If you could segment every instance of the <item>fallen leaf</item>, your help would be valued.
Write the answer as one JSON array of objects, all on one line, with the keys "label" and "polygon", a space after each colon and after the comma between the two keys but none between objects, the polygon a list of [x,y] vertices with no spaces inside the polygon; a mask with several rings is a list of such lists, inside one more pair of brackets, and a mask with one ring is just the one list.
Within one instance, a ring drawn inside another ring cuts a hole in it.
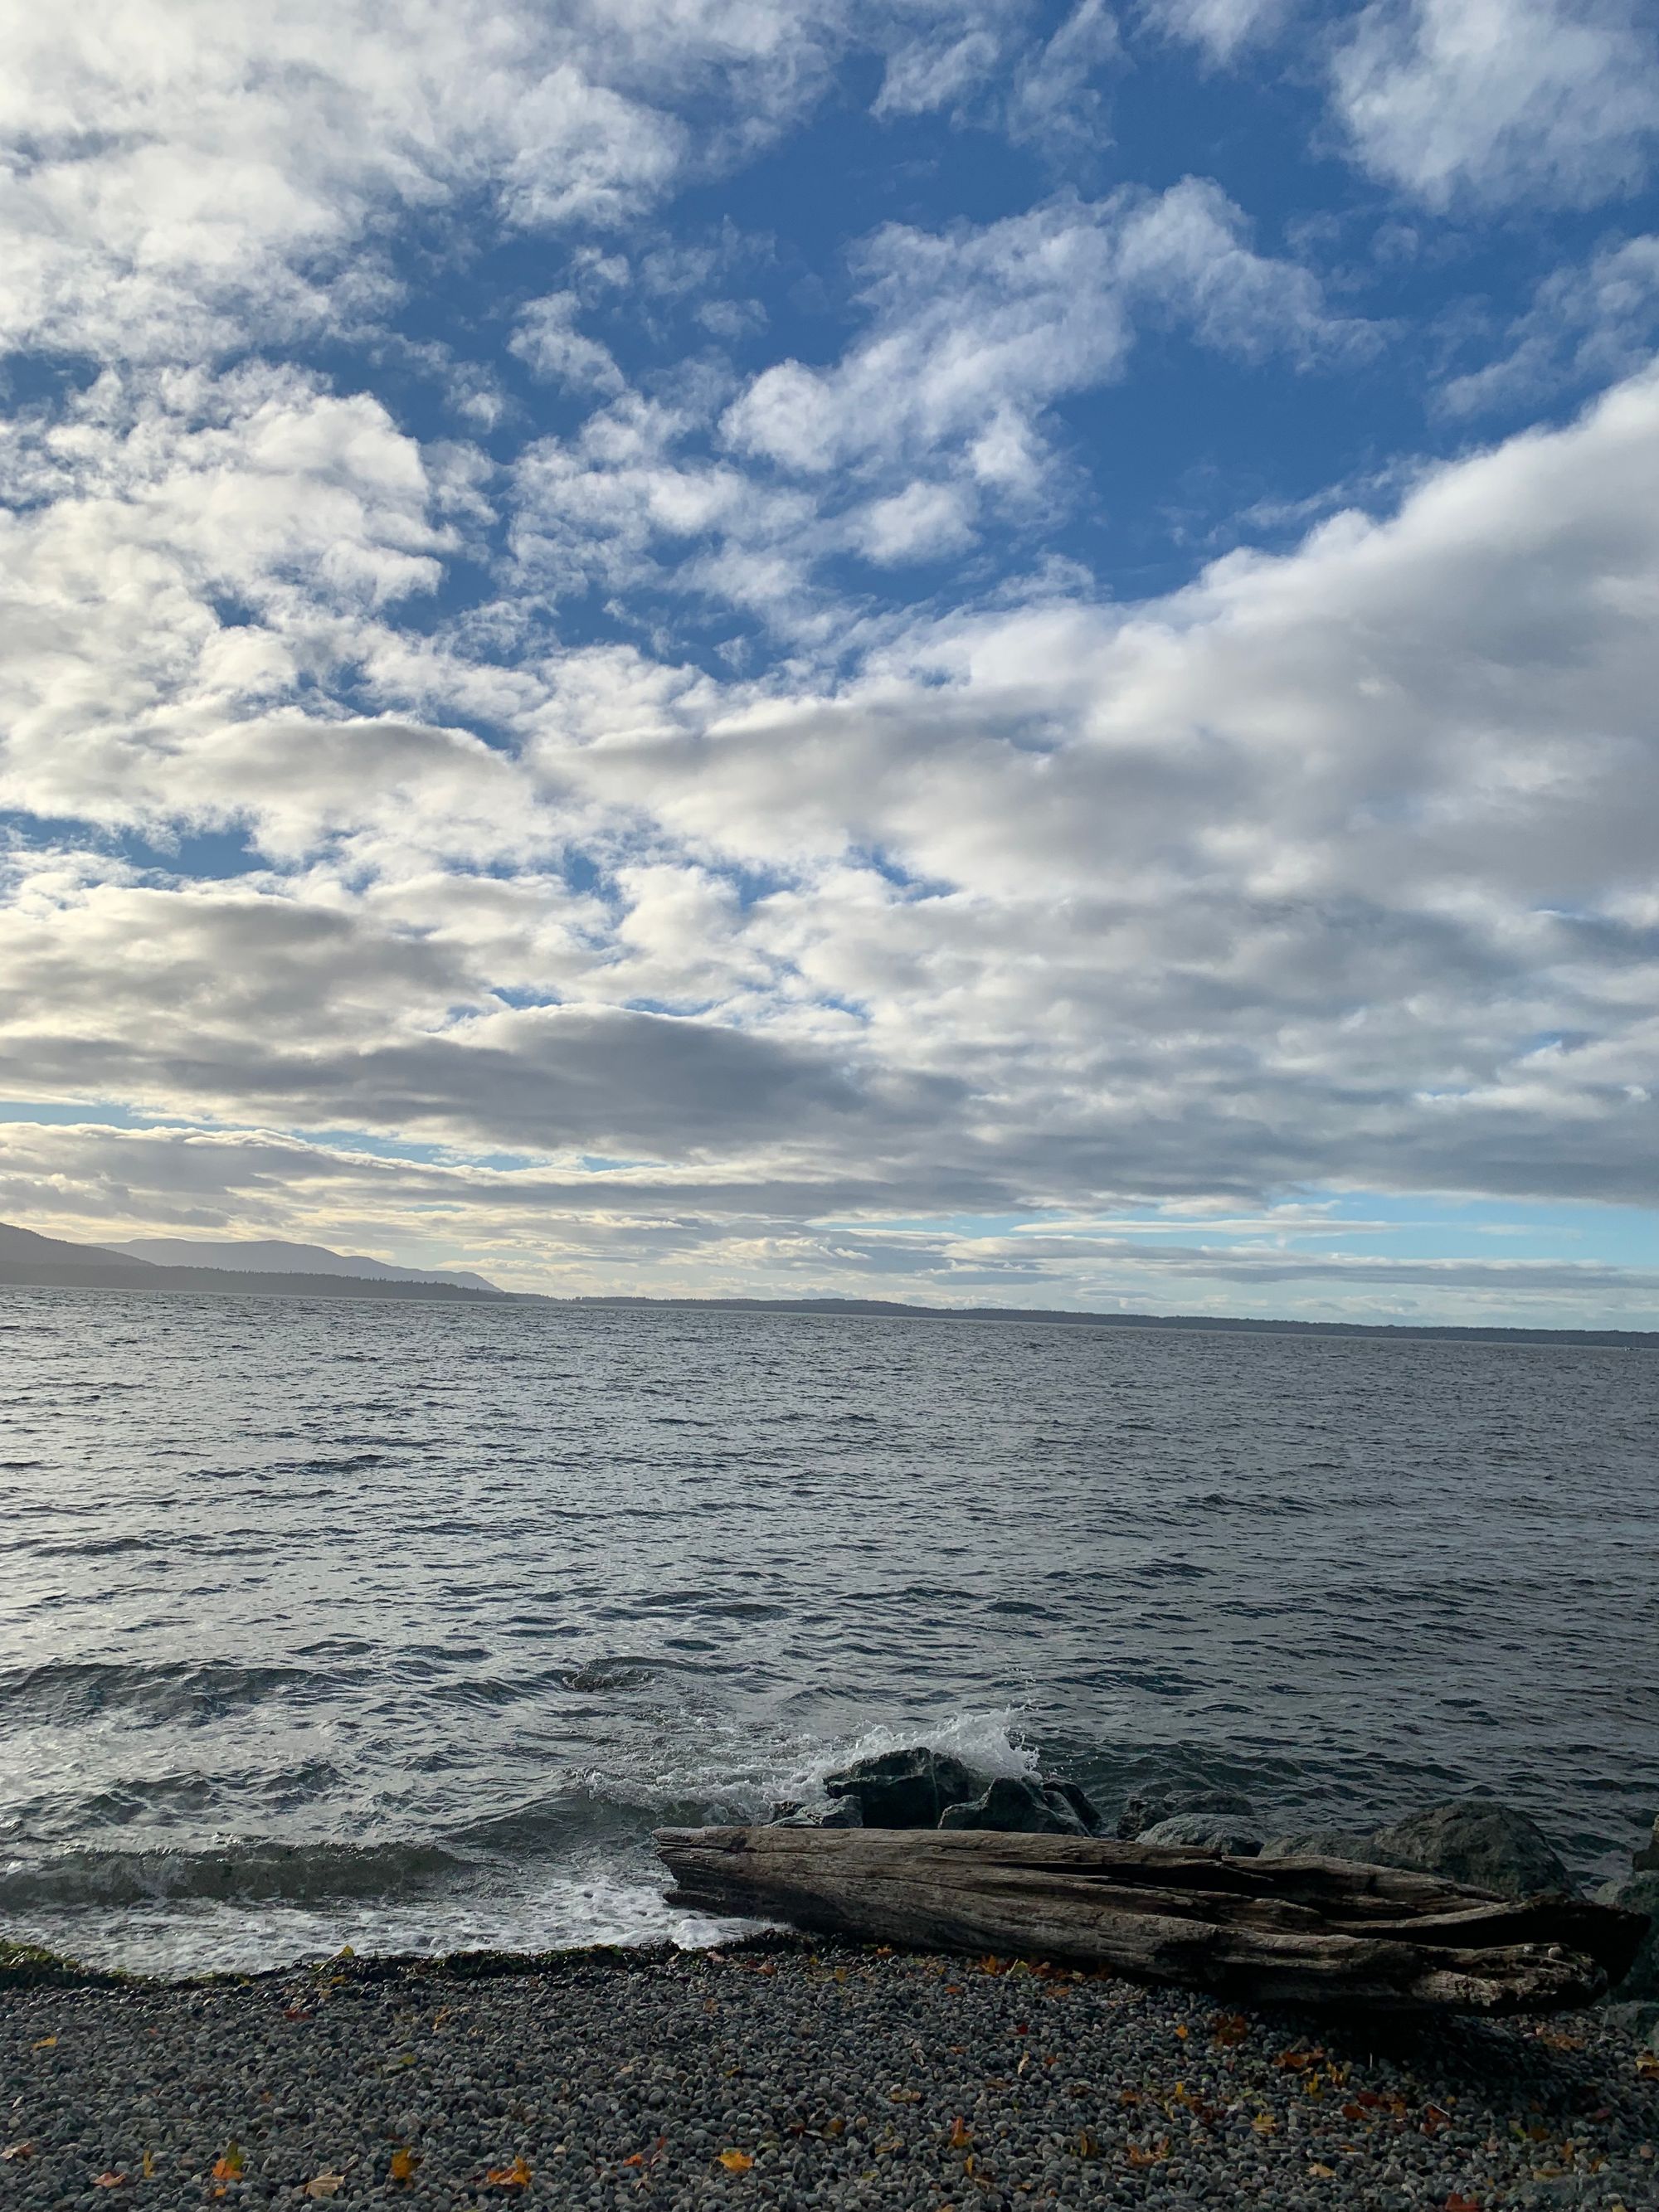
[{"label": "fallen leaf", "polygon": [[987,1954],[979,1960],[979,1969],[982,1973],[994,1976],[1002,1973],[1005,1970],[1003,1961],[996,1954]]},{"label": "fallen leaf", "polygon": [[1310,2163],[1307,2171],[1310,2178],[1323,2179],[1335,2178],[1335,2169],[1319,2162]]},{"label": "fallen leaf", "polygon": [[97,2188],[111,2189],[126,2185],[130,2178],[125,2172],[106,2171],[94,2179],[91,2185]]},{"label": "fallen leaf", "polygon": [[1221,2045],[1235,2045],[1245,2040],[1249,2032],[1249,2024],[1245,2016],[1237,2014],[1224,2014],[1217,2016],[1212,2024],[1212,2035],[1215,2043]]},{"label": "fallen leaf", "polygon": [[227,2182],[241,2179],[245,2169],[244,2155],[238,2142],[233,2140],[211,2169],[211,2178],[217,2181]]},{"label": "fallen leaf", "polygon": [[1636,2069],[1638,2075],[1644,2078],[1659,2078],[1659,2053],[1646,2051],[1638,2054],[1636,2060]]},{"label": "fallen leaf", "polygon": [[1279,2069],[1294,2071],[1303,2071],[1316,2066],[1326,2055],[1322,2046],[1310,2049],[1297,2049],[1282,2051],[1274,2057],[1273,2064]]},{"label": "fallen leaf", "polygon": [[521,2190],[527,2187],[533,2176],[533,2169],[521,2154],[514,2161],[511,2166],[487,2170],[484,2179],[488,2183],[499,2187]]},{"label": "fallen leaf", "polygon": [[749,2172],[755,2162],[752,2156],[738,2148],[730,2148],[718,2154],[717,2162],[733,2175]]},{"label": "fallen leaf", "polygon": [[1162,2137],[1150,2148],[1133,2145],[1127,2146],[1127,2155],[1128,2162],[1133,2167],[1145,2167],[1167,2160],[1170,2154],[1169,2137]]},{"label": "fallen leaf", "polygon": [[1094,2158],[1099,2154],[1099,2146],[1097,2139],[1087,2130],[1080,2131],[1073,2146],[1076,2154],[1080,2158],[1086,2159]]},{"label": "fallen leaf", "polygon": [[33,2139],[18,2141],[0,2152],[0,2158],[7,2161],[20,2161],[27,2160],[37,2154],[39,2146]]},{"label": "fallen leaf", "polygon": [[1586,2047],[1585,2039],[1573,2035],[1561,2029],[1540,2027],[1535,2032],[1536,2039],[1553,2049],[1564,2051],[1579,2051]]},{"label": "fallen leaf", "polygon": [[35,2041],[32,2047],[37,2050],[57,2047],[58,2038],[55,2033]]},{"label": "fallen leaf", "polygon": [[1455,2191],[1446,2200],[1442,2212],[1481,2212],[1481,2208],[1476,2201]]},{"label": "fallen leaf", "polygon": [[304,2194],[314,2199],[331,2198],[346,2184],[345,2173],[325,2170],[311,2179],[304,2186]]},{"label": "fallen leaf", "polygon": [[1174,2033],[1176,2038],[1184,2041],[1189,2039],[1191,2030],[1185,2023],[1177,2025],[1175,2028]]},{"label": "fallen leaf", "polygon": [[292,2022],[306,2021],[315,2017],[311,2009],[296,2005],[284,2008],[283,2016],[286,2021]]},{"label": "fallen leaf", "polygon": [[399,2183],[410,2182],[421,2161],[408,2147],[400,2147],[392,2152],[389,2167],[389,2179]]},{"label": "fallen leaf", "polygon": [[958,2115],[955,2118],[951,2134],[948,2139],[950,2147],[957,2149],[966,2148],[973,2141],[973,2130],[966,2125],[964,2115]]},{"label": "fallen leaf", "polygon": [[1263,2112],[1258,2114],[1251,2123],[1254,2132],[1263,2135],[1267,2135],[1277,2131],[1279,2125],[1277,2118],[1270,2113]]},{"label": "fallen leaf", "polygon": [[904,2104],[913,2104],[921,2102],[921,2093],[912,2089],[896,2088],[889,2092],[890,2101]]},{"label": "fallen leaf", "polygon": [[143,2178],[146,2179],[153,2179],[155,2172],[155,2156],[153,2150],[148,2149],[143,2154],[142,2169]]}]

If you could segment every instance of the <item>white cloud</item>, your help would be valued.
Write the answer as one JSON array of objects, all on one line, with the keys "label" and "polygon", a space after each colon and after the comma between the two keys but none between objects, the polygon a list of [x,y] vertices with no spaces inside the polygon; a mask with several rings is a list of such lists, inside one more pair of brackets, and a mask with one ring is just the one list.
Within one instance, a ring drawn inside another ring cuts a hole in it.
[{"label": "white cloud", "polygon": [[1513,321],[1505,335],[1509,350],[1485,366],[1449,380],[1440,394],[1442,404],[1455,414],[1472,415],[1500,405],[1533,405],[1565,386],[1607,383],[1628,374],[1651,356],[1659,339],[1659,235],[1647,234],[1603,245],[1587,264],[1558,269],[1540,286],[1528,308]]},{"label": "white cloud", "polygon": [[1442,210],[1459,201],[1525,199],[1580,207],[1637,188],[1646,174],[1659,122],[1659,52],[1651,26],[1618,0],[1372,0],[1335,58],[1334,84],[1338,111],[1365,167]]},{"label": "white cloud", "polygon": [[553,294],[528,303],[521,312],[509,349],[527,363],[538,376],[574,390],[615,395],[625,388],[625,381],[607,346],[575,328],[575,317],[581,304],[573,292]]},{"label": "white cloud", "polygon": [[1042,411],[1061,396],[1111,380],[1121,373],[1140,319],[1191,328],[1202,342],[1250,358],[1279,349],[1302,359],[1364,341],[1364,327],[1328,315],[1310,270],[1254,252],[1243,214],[1212,183],[1188,178],[1159,195],[1125,190],[1097,204],[1064,195],[1024,216],[939,234],[891,225],[867,242],[858,260],[861,295],[872,329],[830,370],[787,361],[762,373],[726,414],[726,432],[735,448],[811,476],[849,464],[903,463],[947,452],[979,481],[1030,487],[1041,468]]},{"label": "white cloud", "polygon": [[1295,0],[1150,0],[1146,12],[1152,21],[1171,34],[1201,48],[1218,64],[1230,64],[1243,50],[1275,33],[1295,4]]}]

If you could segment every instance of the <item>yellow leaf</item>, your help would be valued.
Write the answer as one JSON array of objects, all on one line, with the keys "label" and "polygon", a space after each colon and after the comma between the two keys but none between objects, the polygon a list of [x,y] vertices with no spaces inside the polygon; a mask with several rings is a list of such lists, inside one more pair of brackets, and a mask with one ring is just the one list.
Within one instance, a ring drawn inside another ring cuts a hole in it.
[{"label": "yellow leaf", "polygon": [[55,2048],[59,2039],[55,2033],[36,2041],[33,2045],[35,2050]]},{"label": "yellow leaf", "polygon": [[1275,2117],[1267,2112],[1257,2114],[1252,2124],[1253,2130],[1259,2134],[1267,2135],[1277,2131],[1279,2123]]},{"label": "yellow leaf", "polygon": [[142,2169],[143,2179],[149,2179],[154,2178],[155,2168],[155,2157],[153,2150],[148,2149],[143,2154]]},{"label": "yellow leaf", "polygon": [[420,2163],[419,2160],[408,2147],[400,2147],[392,2152],[389,2169],[389,2179],[400,2183],[411,2180]]},{"label": "yellow leaf", "polygon": [[755,2162],[752,2156],[738,2148],[729,2148],[718,2154],[717,2161],[728,2172],[734,2174],[746,2173],[751,2169]]},{"label": "yellow leaf", "polygon": [[234,2139],[211,2169],[211,2178],[217,2181],[225,2182],[241,2179],[244,2172],[245,2160],[239,2144]]},{"label": "yellow leaf", "polygon": [[1639,2076],[1645,2078],[1659,2078],[1659,2053],[1649,2051],[1638,2054],[1636,2060],[1636,2069]]},{"label": "yellow leaf", "polygon": [[304,2186],[304,2194],[314,2199],[331,2198],[345,2185],[346,2176],[342,2172],[325,2170],[311,2179]]},{"label": "yellow leaf", "polygon": [[485,2179],[489,2183],[501,2188],[526,2189],[533,2177],[533,2169],[521,2154],[515,2158],[511,2166],[492,2169],[486,2172]]}]

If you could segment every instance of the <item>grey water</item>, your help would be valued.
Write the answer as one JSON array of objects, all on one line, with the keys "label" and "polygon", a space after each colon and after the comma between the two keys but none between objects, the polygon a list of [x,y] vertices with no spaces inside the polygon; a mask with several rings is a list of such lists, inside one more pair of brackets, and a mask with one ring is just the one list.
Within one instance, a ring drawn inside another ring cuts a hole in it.
[{"label": "grey water", "polygon": [[759,1816],[854,1751],[927,1738],[1005,1772],[1037,1763],[1071,1774],[1109,1808],[1149,1779],[1242,1787],[1271,1826],[1377,1821],[1474,1787],[1525,1808],[1584,1875],[1613,1870],[1659,1808],[1659,1585],[1655,1552],[1659,1357],[1582,1346],[1125,1332],[1035,1323],[0,1291],[0,1929],[97,1960],[169,1971],[280,1963],[339,1948],[422,1949],[707,1936],[665,1905],[647,1837],[653,1824]]}]

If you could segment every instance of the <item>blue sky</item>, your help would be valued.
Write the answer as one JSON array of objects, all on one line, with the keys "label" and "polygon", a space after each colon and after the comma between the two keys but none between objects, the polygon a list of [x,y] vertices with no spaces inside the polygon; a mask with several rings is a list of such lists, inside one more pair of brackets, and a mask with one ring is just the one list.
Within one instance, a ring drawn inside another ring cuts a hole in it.
[{"label": "blue sky", "polygon": [[94,3],[9,21],[0,290],[0,1216],[72,1237],[292,1236],[556,1291],[851,1295],[1335,1317],[1659,1326],[1656,701],[1659,696],[1659,50],[1649,11],[1559,0],[1153,0],[1114,10],[1095,0],[661,0],[378,7]]}]

